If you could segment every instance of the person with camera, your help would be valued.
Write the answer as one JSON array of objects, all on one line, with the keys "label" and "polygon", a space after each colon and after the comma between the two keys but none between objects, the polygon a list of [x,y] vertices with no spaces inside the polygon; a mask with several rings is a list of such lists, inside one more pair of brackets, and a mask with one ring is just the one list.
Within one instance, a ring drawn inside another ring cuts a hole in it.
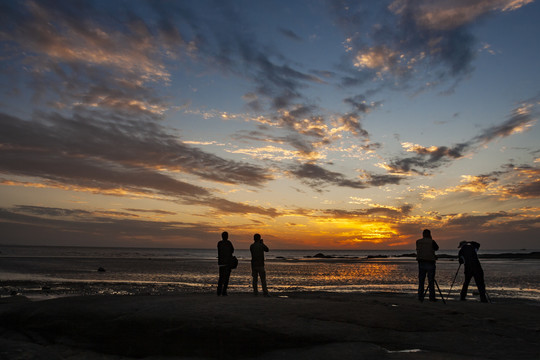
[{"label": "person with camera", "polygon": [[425,293],[424,289],[425,277],[428,276],[429,300],[433,302],[436,302],[435,293],[435,287],[436,257],[435,253],[439,248],[438,244],[432,239],[430,230],[426,229],[423,232],[423,238],[416,241],[416,250],[417,252],[416,257],[419,267],[419,278],[418,297],[419,301],[423,301]]},{"label": "person with camera", "polygon": [[265,267],[264,260],[264,252],[268,252],[269,248],[265,245],[262,238],[260,234],[254,234],[254,242],[251,244],[250,249],[252,259],[251,260],[251,264],[253,281],[252,282],[254,295],[258,295],[258,279],[260,276],[262,288],[264,296],[269,296],[267,287]]},{"label": "person with camera", "polygon": [[460,296],[460,301],[465,301],[466,299],[468,287],[471,279],[474,278],[476,284],[480,295],[481,302],[488,302],[486,294],[484,278],[484,273],[478,258],[477,252],[480,246],[479,242],[470,241],[472,242],[461,241],[458,247],[460,249],[458,255],[460,264],[464,264],[464,269],[465,277]]}]

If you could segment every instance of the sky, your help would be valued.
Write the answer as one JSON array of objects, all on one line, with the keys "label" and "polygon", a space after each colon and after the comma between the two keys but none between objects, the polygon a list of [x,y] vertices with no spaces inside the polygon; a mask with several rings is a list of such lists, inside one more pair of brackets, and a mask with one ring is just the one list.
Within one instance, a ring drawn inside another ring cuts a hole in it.
[{"label": "sky", "polygon": [[0,9],[0,244],[214,248],[225,230],[237,248],[247,248],[257,232],[272,249],[412,249],[426,227],[443,249],[455,249],[461,240],[481,242],[483,249],[540,249],[540,41],[540,0],[510,0],[252,1],[248,0],[120,1],[1,0]]}]

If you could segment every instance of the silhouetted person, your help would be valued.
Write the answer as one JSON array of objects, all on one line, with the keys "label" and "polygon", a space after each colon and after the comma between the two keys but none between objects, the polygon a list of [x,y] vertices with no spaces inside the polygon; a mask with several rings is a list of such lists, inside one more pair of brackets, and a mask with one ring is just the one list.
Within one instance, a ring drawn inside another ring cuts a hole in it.
[{"label": "silhouetted person", "polygon": [[423,232],[423,238],[416,241],[416,250],[417,254],[416,258],[419,266],[419,276],[418,299],[423,302],[424,296],[424,288],[426,273],[428,278],[429,298],[430,301],[436,301],[435,296],[435,287],[434,287],[436,267],[436,257],[435,253],[439,248],[438,244],[432,239],[430,230],[426,229]]},{"label": "silhouetted person", "polygon": [[263,293],[266,296],[268,296],[265,267],[264,260],[264,253],[269,251],[268,247],[264,244],[260,234],[254,234],[254,242],[251,244],[250,249],[252,260],[251,258],[251,263],[253,282],[252,281],[254,295],[258,295],[258,277],[260,276]]},{"label": "silhouetted person", "polygon": [[231,241],[228,240],[228,233],[223,231],[222,235],[222,240],[217,243],[218,254],[219,276],[217,292],[217,295],[227,296],[227,290],[230,276],[231,272],[231,264],[234,252],[234,248]]},{"label": "silhouetted person", "polygon": [[464,264],[464,271],[465,277],[459,300],[465,301],[470,280],[474,277],[480,296],[481,302],[487,302],[484,278],[484,273],[479,261],[477,254],[480,244],[476,242],[461,241],[458,247],[460,250],[458,255],[460,264]]}]

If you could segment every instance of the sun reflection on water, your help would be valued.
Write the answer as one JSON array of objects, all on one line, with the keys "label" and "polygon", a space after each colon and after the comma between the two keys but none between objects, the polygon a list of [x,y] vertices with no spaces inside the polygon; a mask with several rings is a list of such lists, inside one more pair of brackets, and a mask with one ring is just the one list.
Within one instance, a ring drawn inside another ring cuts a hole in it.
[{"label": "sun reflection on water", "polygon": [[408,283],[414,282],[415,279],[410,272],[403,272],[403,266],[394,263],[374,262],[364,262],[360,263],[344,263],[340,264],[334,263],[306,263],[299,265],[289,265],[281,264],[278,268],[274,269],[270,266],[270,270],[279,270],[272,272],[272,278],[275,285],[305,286],[310,287],[331,286],[353,286],[373,284],[385,284]]}]

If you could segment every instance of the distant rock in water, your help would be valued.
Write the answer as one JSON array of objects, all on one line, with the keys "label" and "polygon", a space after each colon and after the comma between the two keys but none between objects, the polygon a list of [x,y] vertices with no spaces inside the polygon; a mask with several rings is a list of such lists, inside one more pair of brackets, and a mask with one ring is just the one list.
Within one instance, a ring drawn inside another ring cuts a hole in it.
[{"label": "distant rock in water", "polygon": [[529,253],[512,253],[490,254],[478,254],[479,259],[480,258],[488,258],[486,259],[493,258],[516,259],[540,259],[540,252],[531,252]]},{"label": "distant rock in water", "polygon": [[[488,254],[484,254],[478,253],[478,257],[482,259],[540,259],[540,252],[531,252],[529,253],[510,253]],[[437,254],[437,259],[457,259],[457,255],[441,254]],[[396,255],[396,257],[416,257],[416,253],[407,253],[409,254]]]},{"label": "distant rock in water", "polygon": [[325,255],[322,253],[318,253],[312,257],[317,258],[331,258],[333,257],[329,255]]},{"label": "distant rock in water", "polygon": [[100,272],[105,272],[106,271],[103,267],[99,267],[97,271]]},{"label": "distant rock in water", "polygon": [[368,254],[367,259],[380,258],[387,258],[390,256],[386,255],[369,255]]}]

